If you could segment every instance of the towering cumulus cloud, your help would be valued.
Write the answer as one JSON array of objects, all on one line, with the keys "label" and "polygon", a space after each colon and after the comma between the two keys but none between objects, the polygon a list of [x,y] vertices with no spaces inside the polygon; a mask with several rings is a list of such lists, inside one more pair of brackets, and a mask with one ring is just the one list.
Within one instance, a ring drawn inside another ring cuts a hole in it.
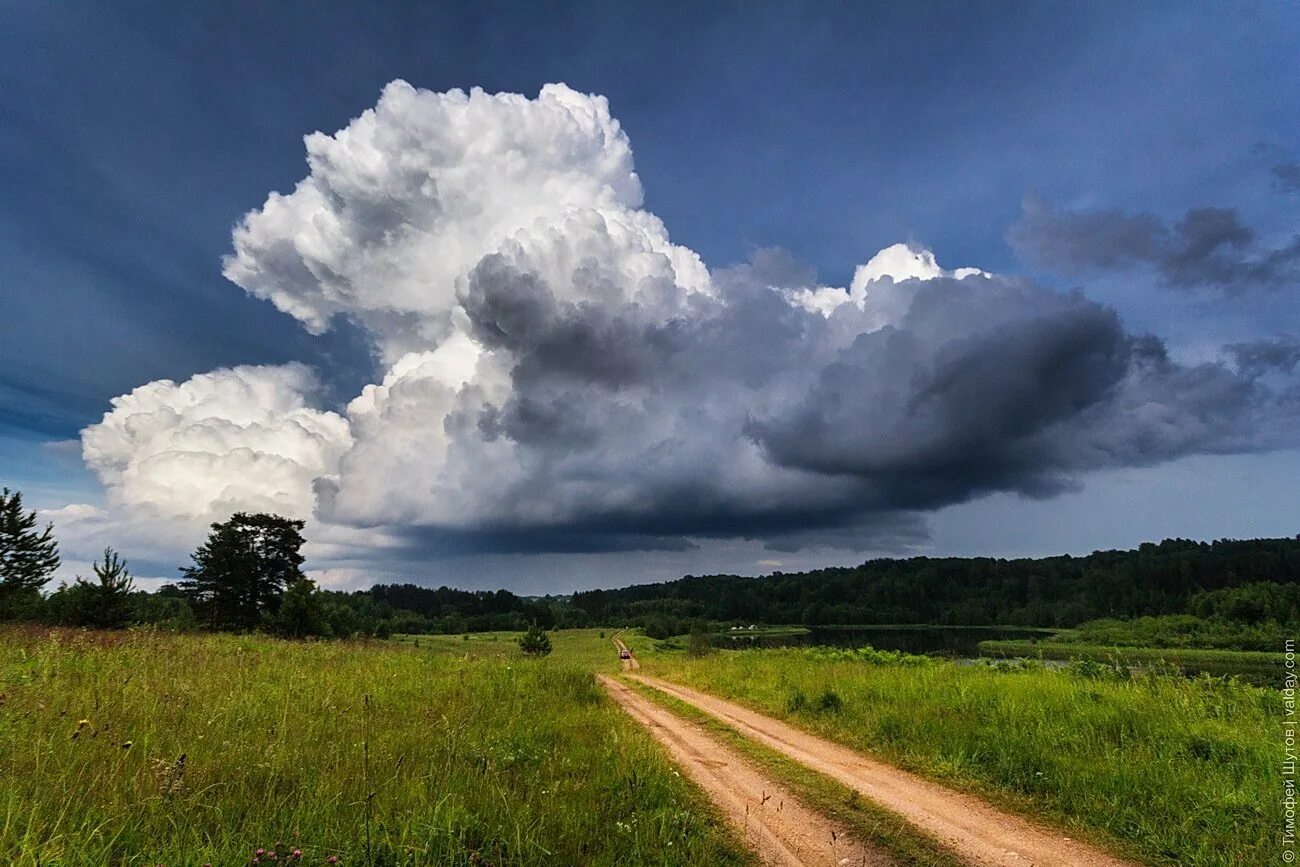
[{"label": "towering cumulus cloud", "polygon": [[929,251],[897,244],[868,259],[848,287],[824,286],[778,251],[761,251],[750,263],[711,271],[644,209],[629,142],[603,99],[550,84],[534,100],[511,94],[431,93],[394,81],[375,106],[336,134],[307,136],[309,175],[288,195],[273,194],[237,226],[225,276],[320,333],[342,316],[366,329],[387,372],[336,414],[311,407],[311,379],[302,368],[241,368],[137,388],[83,435],[85,456],[121,502],[188,514],[271,507],[341,527],[382,527],[448,550],[583,550],[675,546],[703,537],[758,537],[774,545],[895,545],[921,536],[923,511],[999,490],[1044,497],[1071,485],[1087,470],[1161,462],[1191,453],[1260,450],[1292,443],[1300,398],[1259,352],[1237,352],[1240,362],[1184,366],[1170,359],[1158,339],[1126,333],[1115,312],[1084,297],[969,268],[946,271]]}]

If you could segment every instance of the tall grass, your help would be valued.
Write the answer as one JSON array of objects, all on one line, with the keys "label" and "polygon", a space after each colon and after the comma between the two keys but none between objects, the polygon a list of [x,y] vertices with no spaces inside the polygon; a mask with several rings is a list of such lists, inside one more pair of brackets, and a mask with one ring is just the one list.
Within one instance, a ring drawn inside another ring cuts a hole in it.
[{"label": "tall grass", "polygon": [[380,644],[290,643],[256,637],[64,632],[0,629],[0,863],[20,865],[247,864],[259,847],[284,860],[296,848],[305,864],[323,864],[330,855],[349,865],[442,864],[734,864],[745,858],[637,726],[604,698],[589,673],[559,660],[529,661],[504,652],[494,658]]},{"label": "tall grass", "polygon": [[1054,820],[1075,832],[1157,865],[1248,865],[1273,863],[1275,836],[1281,827],[1281,791],[1277,774],[1281,697],[1279,691],[1214,680],[1139,673],[1123,679],[1095,666],[1094,676],[1033,666],[1017,672],[943,662],[915,666],[848,659],[796,649],[724,651],[702,659],[640,647],[644,671],[737,700],[835,740],[875,754],[937,780],[985,795],[1013,809]]}]

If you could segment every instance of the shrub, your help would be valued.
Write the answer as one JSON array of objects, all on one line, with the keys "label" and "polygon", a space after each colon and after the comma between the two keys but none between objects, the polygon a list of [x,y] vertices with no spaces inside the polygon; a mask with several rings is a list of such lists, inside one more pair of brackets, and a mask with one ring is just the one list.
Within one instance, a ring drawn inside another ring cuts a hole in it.
[{"label": "shrub", "polygon": [[831,713],[839,713],[843,708],[843,701],[839,695],[833,689],[826,687],[819,696],[817,702],[817,708],[818,712]]}]

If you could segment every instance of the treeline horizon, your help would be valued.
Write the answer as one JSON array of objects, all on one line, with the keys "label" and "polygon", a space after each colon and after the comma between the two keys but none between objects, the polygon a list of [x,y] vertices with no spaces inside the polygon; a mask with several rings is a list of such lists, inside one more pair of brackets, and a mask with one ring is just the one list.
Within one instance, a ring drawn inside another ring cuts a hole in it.
[{"label": "treeline horizon", "polygon": [[916,624],[1071,628],[1091,621],[1185,616],[1247,624],[1300,622],[1300,537],[1204,541],[1180,539],[1143,543],[1136,548],[1034,558],[946,557],[873,558],[858,565],[749,577],[731,574],[690,575],[671,581],[541,596],[523,596],[507,590],[470,590],[405,583],[379,583],[359,591],[319,589],[301,570],[302,522],[265,514],[240,514],[213,526],[209,539],[192,556],[195,565],[179,569],[184,578],[150,591],[135,588],[125,562],[110,548],[94,569],[97,581],[76,580],[45,591],[60,560],[52,527],[38,528],[35,513],[22,508],[20,493],[4,489],[0,505],[0,619],[83,626],[154,624],[169,628],[265,631],[293,637],[446,633],[586,627],[639,627],[654,638],[743,624],[819,626]]},{"label": "treeline horizon", "polygon": [[1068,628],[1099,620],[1127,620],[1185,615],[1246,623],[1298,621],[1300,613],[1295,603],[1300,581],[1300,538],[1296,537],[1204,541],[1177,539],[1141,543],[1137,548],[1104,550],[1081,556],[1064,554],[1035,558],[947,557],[875,558],[858,565],[749,577],[734,575],[687,576],[673,581],[574,593],[570,603],[600,622],[632,622],[653,636],[683,634],[693,621],[811,626],[931,624],[957,626],[1010,626]]},{"label": "treeline horizon", "polygon": [[[380,583],[354,591],[316,589],[321,609],[335,636],[521,631],[536,623],[544,628],[634,627],[661,638],[698,629],[740,624],[815,626],[915,624],[1068,628],[1099,619],[1131,619],[1190,613],[1213,617],[1216,592],[1258,584],[1300,585],[1300,538],[1201,541],[1176,539],[1082,556],[1060,555],[1039,558],[925,557],[872,559],[855,566],[748,576],[717,574],[564,594],[522,595],[505,589],[470,590],[444,585],[435,588],[411,582]],[[136,621],[196,629],[200,624],[184,610],[188,598],[177,583],[131,593]],[[1199,593],[1209,601],[1199,609],[1192,603]],[[1269,619],[1267,613],[1237,619]]]}]

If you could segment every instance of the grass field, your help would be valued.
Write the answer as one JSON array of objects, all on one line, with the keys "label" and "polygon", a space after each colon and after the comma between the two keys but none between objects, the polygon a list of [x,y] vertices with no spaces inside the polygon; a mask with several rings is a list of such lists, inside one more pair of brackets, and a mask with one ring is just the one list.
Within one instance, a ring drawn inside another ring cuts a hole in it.
[{"label": "grass field", "polygon": [[[295,643],[255,637],[86,632],[0,629],[0,863],[20,865],[249,864],[256,849],[303,853],[300,863],[396,864],[742,864],[749,859],[641,730],[601,694],[590,673],[619,669],[607,630],[553,632],[554,653],[541,661],[521,657],[514,633],[402,637],[387,643]],[[1013,672],[927,660],[918,665],[891,664],[892,655],[782,649],[714,652],[698,660],[637,633],[622,633],[648,671],[732,698],[1026,814],[1044,817],[1149,864],[1238,865],[1268,863],[1280,819],[1273,738],[1281,694],[1240,684],[1141,674],[1128,678],[1037,668]],[[907,830],[810,772],[733,738],[732,743],[822,808],[915,863],[947,863]]]},{"label": "grass field", "polygon": [[552,658],[524,660],[508,636],[445,637],[404,644],[293,643],[254,637],[0,629],[0,863],[8,865],[229,865],[250,863],[257,848],[276,851],[279,862],[297,848],[304,864],[324,864],[331,855],[347,865],[488,864],[728,864],[748,861],[642,731],[604,698],[588,673],[592,662],[616,663],[609,645],[595,631],[560,634]]},{"label": "grass field", "polygon": [[[569,667],[588,672],[616,672],[620,666],[610,638],[616,630],[584,629],[556,631],[549,633],[554,652],[545,660],[552,665]],[[398,635],[393,640],[403,645],[437,654],[478,658],[521,658],[517,641],[520,636],[519,632],[486,632],[461,635]]]},{"label": "grass field", "polygon": [[982,641],[979,646],[982,655],[997,657],[1060,660],[1088,660],[1102,663],[1135,666],[1156,664],[1172,666],[1190,674],[1233,675],[1241,677],[1258,686],[1280,684],[1284,661],[1284,653],[1274,652],[1181,648],[1122,647],[1043,641],[1008,641]]},{"label": "grass field", "polygon": [[1277,783],[1279,692],[1237,683],[1143,674],[1124,679],[1037,668],[1015,672],[936,661],[919,665],[875,664],[797,649],[719,651],[696,660],[641,638],[633,642],[646,672],[737,700],[823,735],[1029,815],[1048,818],[1087,838],[1148,863],[1166,865],[1248,865],[1272,863],[1275,833],[1281,826],[1280,790]]}]

